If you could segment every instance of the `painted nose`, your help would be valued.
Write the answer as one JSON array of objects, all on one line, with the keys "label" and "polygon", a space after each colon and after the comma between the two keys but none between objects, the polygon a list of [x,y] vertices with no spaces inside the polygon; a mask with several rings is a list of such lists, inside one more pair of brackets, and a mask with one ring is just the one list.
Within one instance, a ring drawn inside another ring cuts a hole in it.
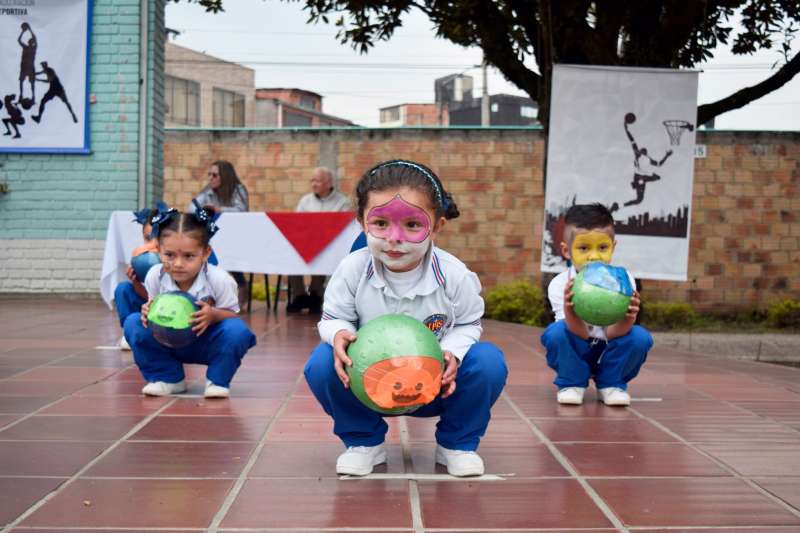
[{"label": "painted nose", "polygon": [[389,237],[388,235],[389,240],[399,242],[403,242],[403,235],[400,226],[396,224],[392,224],[389,229]]}]

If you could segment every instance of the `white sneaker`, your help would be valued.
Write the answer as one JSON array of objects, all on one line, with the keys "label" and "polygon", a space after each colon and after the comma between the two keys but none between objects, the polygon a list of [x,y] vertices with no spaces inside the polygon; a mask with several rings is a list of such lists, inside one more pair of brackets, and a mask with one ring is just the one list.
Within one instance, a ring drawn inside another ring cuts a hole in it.
[{"label": "white sneaker", "polygon": [[559,404],[572,405],[581,405],[583,402],[584,395],[586,388],[582,387],[568,387],[557,390],[557,400]]},{"label": "white sneaker", "polygon": [[384,443],[372,447],[362,446],[347,447],[349,448],[337,458],[336,469],[337,474],[363,476],[370,474],[375,466],[386,462],[387,456]]},{"label": "white sneaker", "polygon": [[451,450],[443,447],[437,444],[436,451],[436,463],[446,466],[447,470],[450,475],[458,477],[475,476],[479,476],[484,474],[484,463],[481,457],[474,451]]},{"label": "white sneaker", "polygon": [[230,388],[216,385],[210,381],[206,381],[206,385],[204,395],[205,398],[228,398],[230,395]]},{"label": "white sneaker", "polygon": [[131,348],[124,335],[119,339],[119,340],[117,344],[118,349],[124,351],[131,351]]},{"label": "white sneaker", "polygon": [[176,383],[167,383],[162,381],[146,383],[141,392],[146,395],[151,396],[167,396],[174,394],[185,392],[187,388],[184,380]]},{"label": "white sneaker", "polygon": [[604,404],[610,406],[630,406],[631,398],[627,391],[616,387],[607,387],[599,389],[598,390],[599,395]]}]

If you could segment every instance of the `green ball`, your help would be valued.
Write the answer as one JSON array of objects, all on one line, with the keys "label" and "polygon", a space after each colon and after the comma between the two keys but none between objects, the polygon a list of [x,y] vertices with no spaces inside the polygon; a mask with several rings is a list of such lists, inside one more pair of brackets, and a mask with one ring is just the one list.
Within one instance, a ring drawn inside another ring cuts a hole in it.
[{"label": "green ball", "polygon": [[572,301],[576,315],[588,324],[600,326],[608,326],[621,320],[626,315],[633,291],[627,271],[623,268],[609,265],[597,261],[586,265],[580,270],[574,280],[572,290],[573,294]]},{"label": "green ball", "polygon": [[197,335],[192,330],[192,314],[198,310],[192,296],[184,292],[177,291],[158,294],[151,303],[147,317],[148,327],[152,330],[154,338],[163,345],[173,348],[181,348],[189,345],[197,339]]},{"label": "green ball", "polygon": [[439,394],[444,363],[443,354],[436,337],[422,322],[405,315],[390,314],[379,317],[369,322],[357,331],[357,340],[348,346],[347,352],[354,365],[346,367],[352,392],[366,406],[380,413],[395,415],[409,413],[430,402]]}]

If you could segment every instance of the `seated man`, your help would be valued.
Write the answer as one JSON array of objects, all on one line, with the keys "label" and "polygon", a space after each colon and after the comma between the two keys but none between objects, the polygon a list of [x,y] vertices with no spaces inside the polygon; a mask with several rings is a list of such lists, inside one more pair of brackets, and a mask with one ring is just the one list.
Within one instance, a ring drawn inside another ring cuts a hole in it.
[{"label": "seated man", "polygon": [[[318,167],[312,172],[311,183],[312,192],[307,194],[300,199],[296,208],[296,212],[318,212],[347,211],[352,210],[352,203],[348,197],[335,189],[333,181],[333,173],[328,168]],[[307,291],[306,289],[303,276],[289,276],[288,280],[293,297],[291,302],[287,306],[287,313],[297,313],[307,308],[313,313],[320,313],[322,306],[322,297],[324,293],[325,276],[316,275],[311,277],[311,282]]]}]

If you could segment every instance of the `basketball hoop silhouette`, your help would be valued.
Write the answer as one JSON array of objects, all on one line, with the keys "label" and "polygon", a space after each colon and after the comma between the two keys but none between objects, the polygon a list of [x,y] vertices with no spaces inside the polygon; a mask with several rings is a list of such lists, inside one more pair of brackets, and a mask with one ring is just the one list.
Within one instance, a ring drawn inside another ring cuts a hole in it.
[{"label": "basketball hoop silhouette", "polygon": [[683,120],[664,120],[663,124],[669,136],[671,146],[676,146],[680,144],[680,138],[684,130],[693,131],[694,127],[690,122]]}]

